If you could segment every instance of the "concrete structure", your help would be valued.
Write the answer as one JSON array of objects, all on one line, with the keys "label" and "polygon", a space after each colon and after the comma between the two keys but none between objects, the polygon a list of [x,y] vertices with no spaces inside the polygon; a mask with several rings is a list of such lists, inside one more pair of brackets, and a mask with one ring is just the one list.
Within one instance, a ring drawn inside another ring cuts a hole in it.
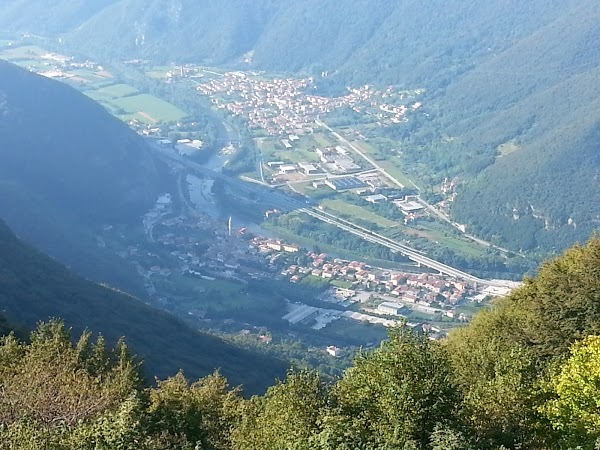
[{"label": "concrete structure", "polygon": [[341,158],[335,160],[334,164],[335,168],[338,172],[347,173],[359,171],[362,168],[350,159],[345,159],[347,158],[341,159]]},{"label": "concrete structure", "polygon": [[283,244],[283,249],[285,252],[294,253],[298,252],[300,248],[298,245],[292,244]]},{"label": "concrete structure", "polygon": [[397,303],[389,302],[384,302],[377,306],[377,311],[382,314],[399,316],[401,311],[403,307],[403,305]]},{"label": "concrete structure", "polygon": [[286,165],[281,165],[279,169],[281,174],[286,174],[293,173],[297,172],[297,168],[295,165],[291,164],[284,164]]},{"label": "concrete structure", "polygon": [[301,322],[308,322],[316,318],[319,313],[319,309],[317,308],[306,305],[289,305],[292,307],[292,311],[285,315],[283,319],[287,321],[292,325],[297,324]]},{"label": "concrete structure", "polygon": [[376,195],[371,195],[364,197],[364,200],[371,203],[376,204],[386,200],[388,198],[381,194],[374,194]]},{"label": "concrete structure", "polygon": [[334,190],[338,191],[352,189],[357,189],[366,187],[365,183],[355,177],[340,177],[342,178],[326,179],[325,183]]},{"label": "concrete structure", "polygon": [[335,357],[339,357],[343,356],[344,353],[343,350],[335,346],[328,346],[326,350],[328,354]]},{"label": "concrete structure", "polygon": [[403,213],[407,214],[410,213],[421,210],[426,208],[422,204],[415,201],[399,200],[395,200],[393,203],[401,209]]},{"label": "concrete structure", "polygon": [[266,243],[267,247],[273,250],[278,251],[282,251],[282,247],[283,248],[281,243],[277,241],[270,241]]},{"label": "concrete structure", "polygon": [[176,148],[177,152],[182,155],[195,153],[200,150],[203,146],[203,142],[199,140],[182,139],[177,141]]},{"label": "concrete structure", "polygon": [[313,175],[319,173],[319,170],[315,165],[307,163],[299,163],[298,165],[303,172],[307,175]]}]

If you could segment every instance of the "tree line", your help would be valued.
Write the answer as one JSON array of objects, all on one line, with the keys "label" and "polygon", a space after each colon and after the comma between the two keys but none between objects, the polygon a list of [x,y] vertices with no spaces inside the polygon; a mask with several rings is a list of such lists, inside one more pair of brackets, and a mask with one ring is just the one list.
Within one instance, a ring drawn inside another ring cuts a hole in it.
[{"label": "tree line", "polygon": [[433,341],[404,327],[395,328],[377,350],[359,353],[352,368],[331,382],[315,371],[292,370],[262,395],[245,398],[240,387],[231,388],[218,372],[192,383],[181,373],[149,385],[140,373],[140,366],[123,340],[110,350],[101,336],[94,341],[87,331],[73,344],[69,330],[58,320],[40,324],[27,341],[19,340],[12,332],[0,341],[0,449],[213,449],[217,450],[402,449],[595,449],[600,442],[600,389],[600,236],[583,246],[575,246],[562,256],[541,266],[539,275],[480,315],[466,328],[453,332],[445,341]]}]

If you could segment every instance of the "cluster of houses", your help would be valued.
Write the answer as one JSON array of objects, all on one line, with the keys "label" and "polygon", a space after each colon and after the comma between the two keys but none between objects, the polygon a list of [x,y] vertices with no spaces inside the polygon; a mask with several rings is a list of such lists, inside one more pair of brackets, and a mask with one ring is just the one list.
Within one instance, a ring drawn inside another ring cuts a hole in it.
[{"label": "cluster of houses", "polygon": [[311,102],[302,94],[313,80],[309,79],[277,78],[269,80],[239,72],[227,72],[220,78],[211,80],[196,87],[199,92],[212,98],[213,103],[218,107],[226,110],[235,115],[242,115],[248,118],[250,127],[263,129],[272,135],[293,135],[299,130],[307,130],[312,128],[312,115],[327,112],[319,106],[319,102]]},{"label": "cluster of houses", "polygon": [[89,60],[77,61],[74,57],[56,53],[48,52],[37,56],[32,53],[32,61],[36,62],[40,60],[40,64],[35,64],[31,65],[28,63],[25,65],[28,69],[48,78],[63,80],[69,80],[81,84],[85,84],[89,82],[87,79],[79,75],[77,71],[81,69],[86,69],[92,72],[97,76],[102,78],[111,79],[112,75],[106,71],[104,67],[95,62]]},{"label": "cluster of houses", "polygon": [[[151,240],[169,250],[170,257],[160,257],[134,249],[119,255],[125,258],[133,258],[142,272],[148,277],[154,275],[170,276],[173,272],[212,280],[216,277],[243,280],[250,278],[258,279],[270,276],[269,268],[265,266],[264,257],[256,246],[250,245],[243,239],[232,239],[229,235],[228,229],[220,222],[207,215],[203,215],[195,217],[173,216],[172,199],[168,193],[158,199],[153,209],[143,216],[143,224],[147,234]],[[274,240],[270,248],[291,251],[298,251],[299,247],[289,244],[274,245]],[[206,236],[207,231],[211,238],[203,240],[198,239],[198,234]],[[244,234],[240,230],[235,234]]]},{"label": "cluster of houses", "polygon": [[[406,303],[429,306],[434,304],[444,308],[452,309],[462,301],[467,300],[480,299],[481,295],[479,287],[456,279],[438,274],[428,273],[410,273],[377,268],[360,261],[349,261],[338,258],[331,259],[326,253],[307,252],[304,264],[299,264],[296,259],[281,270],[281,274],[289,279],[291,283],[296,283],[308,276],[331,280],[339,280],[352,283],[354,289],[380,292]],[[266,257],[273,259],[273,255],[277,256],[283,253],[297,253],[300,247],[293,245],[258,237],[252,240],[253,245],[257,246]]]},{"label": "cluster of houses", "polygon": [[423,106],[420,102],[415,102],[410,106],[395,103],[404,100],[410,100],[422,93],[422,90],[406,91],[397,91],[391,86],[384,90],[378,90],[368,85],[354,89],[349,89],[346,95],[333,98],[306,94],[307,89],[314,84],[312,78],[297,79],[287,78],[266,79],[262,76],[237,71],[224,73],[222,77],[211,80],[195,87],[199,92],[210,97],[216,106],[233,114],[247,117],[251,128],[265,129],[270,135],[286,135],[312,131],[314,117],[328,113],[343,107],[348,107],[360,113],[375,114],[382,124],[405,122],[407,113]]}]

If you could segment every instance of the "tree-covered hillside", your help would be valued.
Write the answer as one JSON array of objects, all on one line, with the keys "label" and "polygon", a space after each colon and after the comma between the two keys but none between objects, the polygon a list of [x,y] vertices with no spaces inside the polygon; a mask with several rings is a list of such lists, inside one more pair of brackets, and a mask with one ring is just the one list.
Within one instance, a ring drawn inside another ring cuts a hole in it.
[{"label": "tree-covered hillside", "polygon": [[74,28],[100,11],[106,6],[117,0],[96,0],[92,2],[84,0],[10,0],[3,2],[0,17],[1,28],[3,32],[17,32],[31,34],[44,35],[63,32]]},{"label": "tree-covered hillside", "polygon": [[[235,384],[244,384],[251,393],[263,391],[277,377],[285,373],[286,366],[284,362],[241,349],[225,342],[216,337],[195,331],[179,320],[168,314],[146,305],[135,298],[82,279],[51,259],[24,244],[13,235],[5,224],[0,221],[0,309],[10,323],[33,328],[38,321],[59,317],[78,334],[88,329],[101,333],[111,346],[125,335],[139,357],[144,361],[143,371],[150,380],[155,376],[164,377],[173,375],[181,368],[192,377],[205,376],[218,368]],[[4,326],[0,323],[0,332]]]},{"label": "tree-covered hillside", "polygon": [[94,233],[107,223],[126,223],[136,220],[151,207],[165,187],[164,170],[155,164],[143,140],[123,123],[109,114],[103,107],[65,84],[36,75],[0,60],[0,207],[3,217],[20,236],[89,277],[134,289],[129,276],[119,276],[120,263],[97,246]]},{"label": "tree-covered hillside", "polygon": [[142,384],[129,348],[122,341],[112,350],[101,340],[95,342],[87,332],[73,345],[69,331],[57,320],[38,326],[27,344],[10,335],[0,341],[0,449],[74,448],[100,449],[315,450],[505,450],[509,449],[554,450],[596,449],[600,441],[599,386],[600,382],[600,312],[600,238],[593,239],[586,246],[570,249],[565,255],[543,265],[538,277],[475,318],[472,324],[439,343],[402,327],[391,330],[389,339],[376,350],[358,355],[353,366],[338,380],[327,383],[317,372],[293,371],[262,394],[245,400],[237,389],[230,389],[224,376],[216,373],[191,383],[180,373],[149,388]]},{"label": "tree-covered hillside", "polygon": [[104,108],[74,89],[63,84],[31,73],[16,66],[0,61],[0,139],[2,146],[0,157],[0,175],[3,180],[21,183],[32,193],[43,193],[46,200],[62,208],[69,208],[88,220],[107,221],[137,217],[153,205],[159,192],[160,175],[143,140],[129,129],[127,125],[111,116]]}]

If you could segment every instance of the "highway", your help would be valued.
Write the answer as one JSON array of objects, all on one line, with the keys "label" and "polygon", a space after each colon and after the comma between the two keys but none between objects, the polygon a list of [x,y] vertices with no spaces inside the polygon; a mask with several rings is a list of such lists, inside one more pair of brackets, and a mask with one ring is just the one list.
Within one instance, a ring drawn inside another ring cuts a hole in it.
[{"label": "highway", "polygon": [[349,232],[362,238],[367,241],[382,245],[392,250],[402,254],[418,264],[431,268],[445,274],[474,283],[482,285],[487,285],[491,282],[479,278],[429,258],[420,252],[402,244],[385,237],[340,218],[327,213],[318,212],[313,209],[302,208],[300,211],[304,212],[315,218]]},{"label": "highway", "polygon": [[[314,120],[316,124],[326,129],[343,144],[345,144],[365,160],[373,167],[397,186],[403,188],[404,186],[383,168],[377,164],[377,162],[371,158],[358,148],[318,118]],[[445,214],[418,196],[419,202],[423,204],[431,213],[435,215],[441,220],[447,223],[458,230],[467,238],[481,245],[498,250],[506,254],[511,253],[508,249],[498,246],[487,241],[483,240],[465,232],[461,225],[453,221]],[[411,182],[419,191],[420,189]]]},{"label": "highway", "polygon": [[507,283],[502,280],[484,280],[430,258],[421,252],[401,243],[337,216],[314,207],[307,207],[307,202],[296,199],[277,189],[258,184],[253,184],[216,172],[177,154],[170,148],[162,148],[157,145],[150,146],[163,157],[177,162],[201,175],[224,181],[235,186],[243,191],[257,195],[264,201],[272,204],[283,211],[297,211],[305,213],[312,217],[353,234],[369,242],[376,243],[386,247],[393,251],[400,253],[418,264],[428,267],[447,275],[483,286],[505,287]]}]

